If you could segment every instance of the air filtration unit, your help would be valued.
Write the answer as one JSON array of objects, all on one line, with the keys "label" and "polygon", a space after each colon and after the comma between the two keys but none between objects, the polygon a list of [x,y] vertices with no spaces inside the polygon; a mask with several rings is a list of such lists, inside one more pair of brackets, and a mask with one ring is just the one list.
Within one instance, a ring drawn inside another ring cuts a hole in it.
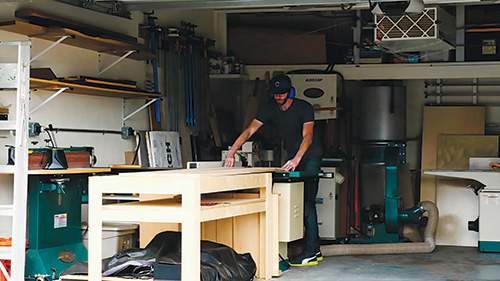
[{"label": "air filtration unit", "polygon": [[405,52],[440,51],[454,49],[456,35],[455,34],[455,18],[441,8],[435,7],[424,8],[421,14],[380,15],[375,15],[376,32],[374,33],[375,37],[375,42],[380,46],[388,50],[392,53]]}]

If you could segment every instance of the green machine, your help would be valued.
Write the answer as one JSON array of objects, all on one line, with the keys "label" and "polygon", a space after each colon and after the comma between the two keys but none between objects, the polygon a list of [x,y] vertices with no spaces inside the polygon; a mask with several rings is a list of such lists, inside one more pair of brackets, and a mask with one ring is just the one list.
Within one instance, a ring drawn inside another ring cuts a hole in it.
[{"label": "green machine", "polygon": [[[361,87],[359,100],[360,104],[359,110],[360,114],[359,138],[361,147],[360,166],[361,184],[359,201],[362,209],[361,225],[357,225],[359,234],[363,235],[363,238],[350,239],[350,243],[396,243],[400,241],[400,232],[404,224],[424,222],[423,211],[418,206],[407,209],[400,208],[403,204],[398,192],[398,171],[406,162],[406,110],[407,104],[405,87],[396,81],[379,81],[375,83]],[[411,206],[413,202],[406,206]]]},{"label": "green machine", "polygon": [[[59,170],[38,170],[30,173],[28,180],[29,195],[28,202],[28,250],[26,256],[25,276],[27,280],[39,280],[36,278],[46,278],[44,280],[52,280],[74,263],[80,261],[87,261],[87,251],[81,240],[81,203],[87,201],[88,181],[88,176],[96,170],[91,168],[81,169]],[[79,148],[70,148],[74,151]]]},{"label": "green machine", "polygon": [[364,235],[364,239],[352,239],[348,242],[355,244],[382,243],[396,243],[400,242],[400,231],[403,225],[411,223],[416,224],[425,224],[427,218],[423,216],[424,211],[418,206],[407,209],[401,210],[400,205],[401,198],[398,194],[398,165],[405,163],[405,143],[383,143],[366,144],[362,146],[363,163],[383,163],[385,172],[385,186],[384,205],[375,205],[367,206],[363,212],[362,221],[363,225],[362,230]]}]

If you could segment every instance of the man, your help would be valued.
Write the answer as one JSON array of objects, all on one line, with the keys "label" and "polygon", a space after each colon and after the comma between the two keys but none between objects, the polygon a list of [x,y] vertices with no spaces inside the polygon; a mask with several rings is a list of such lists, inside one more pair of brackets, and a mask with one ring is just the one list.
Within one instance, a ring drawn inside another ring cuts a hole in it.
[{"label": "man", "polygon": [[[322,148],[318,138],[313,137],[314,119],[314,111],[312,106],[306,101],[294,98],[296,90],[292,87],[290,78],[285,75],[278,75],[271,80],[269,94],[274,97],[275,102],[269,104],[258,113],[249,126],[236,140],[229,151],[224,162],[224,167],[234,167],[234,154],[264,123],[272,123],[278,131],[281,138],[284,142],[287,152],[287,162],[281,167],[286,171],[320,171]],[[304,203],[305,247],[303,252],[297,257],[290,260],[290,266],[304,266],[317,265],[319,260],[323,260],[319,247],[317,215],[315,200],[318,189],[318,176],[305,179],[304,186]]]}]

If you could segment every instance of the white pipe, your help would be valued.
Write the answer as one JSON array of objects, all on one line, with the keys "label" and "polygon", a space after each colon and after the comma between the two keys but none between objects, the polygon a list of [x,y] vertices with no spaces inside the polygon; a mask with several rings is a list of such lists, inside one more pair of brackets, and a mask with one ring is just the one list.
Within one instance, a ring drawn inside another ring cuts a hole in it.
[{"label": "white pipe", "polygon": [[322,246],[321,249],[323,256],[355,255],[378,254],[392,254],[415,253],[431,253],[435,248],[435,235],[439,216],[437,207],[434,203],[428,201],[419,203],[423,209],[428,212],[428,216],[429,220],[424,232],[424,242],[410,243],[373,244],[355,244],[333,245]]}]

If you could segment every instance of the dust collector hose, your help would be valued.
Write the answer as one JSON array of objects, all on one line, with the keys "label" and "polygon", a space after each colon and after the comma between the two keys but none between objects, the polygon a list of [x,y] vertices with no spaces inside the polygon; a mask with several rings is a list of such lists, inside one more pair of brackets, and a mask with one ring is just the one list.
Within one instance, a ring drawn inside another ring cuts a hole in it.
[{"label": "dust collector hose", "polygon": [[428,213],[428,223],[424,232],[424,242],[404,243],[376,244],[355,244],[333,245],[322,246],[321,249],[323,256],[355,255],[384,254],[422,253],[431,253],[435,248],[435,235],[439,216],[437,207],[434,203],[427,201],[420,203],[421,208]]}]

